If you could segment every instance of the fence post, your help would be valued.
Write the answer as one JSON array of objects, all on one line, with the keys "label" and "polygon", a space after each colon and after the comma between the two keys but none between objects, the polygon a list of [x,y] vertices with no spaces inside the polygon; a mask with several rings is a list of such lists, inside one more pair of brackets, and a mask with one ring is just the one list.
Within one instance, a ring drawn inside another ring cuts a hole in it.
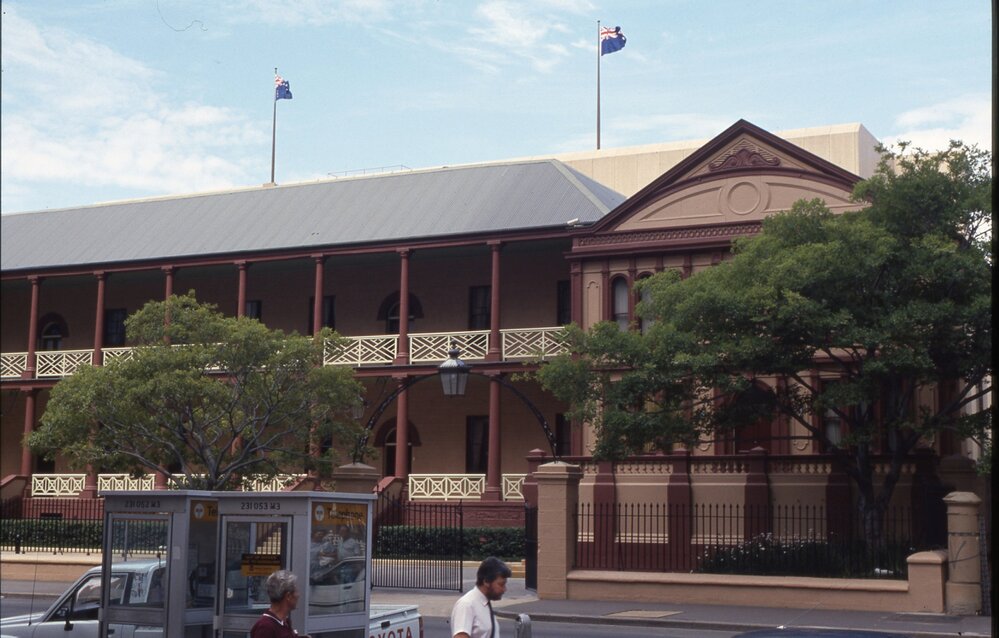
[{"label": "fence post", "polygon": [[615,539],[617,527],[616,486],[614,472],[614,463],[610,461],[598,461],[593,487],[593,536],[595,564],[604,569],[619,569],[617,552],[615,550]]},{"label": "fence post", "polygon": [[583,475],[580,467],[562,462],[552,462],[540,466],[535,474],[538,485],[538,597],[544,599],[568,599],[567,574],[574,567],[577,539],[577,508],[579,497],[579,483]]},{"label": "fence post", "polygon": [[667,479],[666,492],[668,547],[667,563],[663,568],[680,571],[689,571],[696,566],[696,556],[691,543],[693,526],[692,521],[693,514],[691,505],[690,454],[689,450],[675,450],[670,457],[672,467]]},{"label": "fence post", "polygon": [[766,471],[767,451],[761,447],[755,447],[747,453],[747,464],[748,468],[745,491],[744,526],[745,539],[749,540],[764,533],[771,531],[771,525],[769,509],[770,498],[769,493],[768,477]]},{"label": "fence post", "polygon": [[975,615],[982,609],[979,522],[978,517],[981,501],[975,494],[968,492],[952,492],[943,499],[947,506],[948,558],[948,576],[945,588],[947,612],[951,614],[968,615]]}]

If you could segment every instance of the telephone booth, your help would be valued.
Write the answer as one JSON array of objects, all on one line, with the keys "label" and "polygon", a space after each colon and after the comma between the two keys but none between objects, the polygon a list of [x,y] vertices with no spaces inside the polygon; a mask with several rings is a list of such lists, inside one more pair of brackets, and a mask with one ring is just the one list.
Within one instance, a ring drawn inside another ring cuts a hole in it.
[{"label": "telephone booth", "polygon": [[216,492],[181,490],[171,491],[103,493],[105,504],[103,571],[107,576],[102,592],[100,635],[118,638],[244,638],[270,603],[265,586],[266,577],[278,569],[291,570],[298,578],[299,602],[290,619],[299,633],[318,638],[345,638],[366,635],[370,604],[371,542],[371,505],[374,495],[330,492]]}]

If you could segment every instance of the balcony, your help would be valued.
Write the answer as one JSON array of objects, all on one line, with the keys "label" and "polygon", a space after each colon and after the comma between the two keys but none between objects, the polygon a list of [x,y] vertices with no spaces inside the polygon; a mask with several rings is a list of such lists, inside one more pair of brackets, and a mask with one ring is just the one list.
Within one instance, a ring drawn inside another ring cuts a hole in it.
[{"label": "balcony", "polygon": [[[449,350],[453,347],[459,348],[464,361],[483,360],[490,349],[490,331],[459,331],[455,332],[415,333],[409,335],[410,363],[438,363],[447,359]],[[398,335],[370,335],[344,338],[344,342],[336,345],[327,344],[324,354],[324,365],[372,366],[393,364],[398,351]],[[538,358],[545,359],[565,352],[563,327],[505,329],[500,331],[502,361],[521,361]],[[81,365],[90,365],[94,350],[81,350],[40,351],[36,353],[36,379],[57,379],[72,375]],[[27,352],[0,353],[0,379],[20,379],[27,367]],[[133,348],[103,348],[104,361],[130,357]]]}]

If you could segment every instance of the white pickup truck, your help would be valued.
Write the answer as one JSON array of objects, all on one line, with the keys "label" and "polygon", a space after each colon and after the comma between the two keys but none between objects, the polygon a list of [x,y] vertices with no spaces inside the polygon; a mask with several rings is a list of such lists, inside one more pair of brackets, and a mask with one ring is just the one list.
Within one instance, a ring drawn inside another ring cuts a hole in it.
[{"label": "white pickup truck", "polygon": [[[0,619],[0,638],[98,638],[98,611],[100,604],[100,566],[89,570],[66,591],[46,611]],[[144,607],[162,605],[164,565],[161,561],[149,559],[127,561],[113,565],[110,581],[112,602],[117,605]],[[368,638],[423,638],[423,619],[415,605],[397,605],[371,604],[369,614]],[[155,628],[137,628],[133,626],[112,627],[115,638],[154,638],[162,633]],[[338,585],[324,587],[326,596],[331,597],[329,589],[342,588],[346,599],[354,598],[357,592],[351,590],[351,583],[341,577]],[[359,588],[364,586],[364,573],[355,571]],[[345,566],[340,572],[351,572]],[[360,603],[363,608],[363,593]]]}]

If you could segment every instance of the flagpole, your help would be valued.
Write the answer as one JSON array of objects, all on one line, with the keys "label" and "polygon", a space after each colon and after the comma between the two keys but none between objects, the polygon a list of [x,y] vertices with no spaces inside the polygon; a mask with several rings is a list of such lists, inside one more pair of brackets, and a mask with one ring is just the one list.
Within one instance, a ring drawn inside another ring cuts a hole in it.
[{"label": "flagpole", "polygon": [[601,52],[600,29],[600,20],[597,20],[597,27],[596,50],[597,57],[596,112],[596,149],[600,150],[600,123],[601,119],[600,102],[600,72]]},{"label": "flagpole", "polygon": [[[275,158],[276,136],[276,107],[277,101],[275,92],[273,103],[272,135],[272,147],[271,166],[270,183],[275,185]],[[274,69],[275,76],[277,76],[277,66]]]}]

